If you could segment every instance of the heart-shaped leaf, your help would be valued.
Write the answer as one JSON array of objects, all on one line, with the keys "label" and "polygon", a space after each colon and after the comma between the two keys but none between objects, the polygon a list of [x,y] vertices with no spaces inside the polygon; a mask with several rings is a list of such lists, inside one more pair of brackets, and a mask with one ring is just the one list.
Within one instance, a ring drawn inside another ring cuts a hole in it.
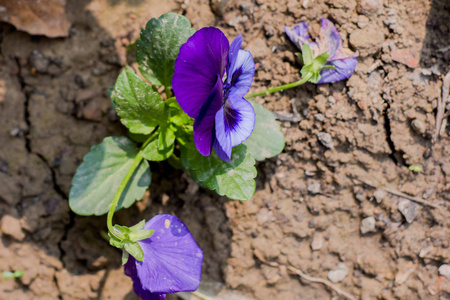
[{"label": "heart-shaped leaf", "polygon": [[202,185],[212,190],[216,190],[219,195],[226,195],[228,198],[236,200],[247,200],[251,198],[255,191],[255,178],[257,174],[255,166],[255,160],[248,151],[246,146],[242,144],[233,148],[231,160],[229,163],[222,160],[213,152],[207,157],[201,155],[195,147],[191,143],[190,147],[182,147],[182,162],[191,178],[198,181]]},{"label": "heart-shaped leaf", "polygon": [[151,19],[146,26],[141,32],[141,36],[137,43],[137,60],[140,66],[139,68],[142,75],[150,82],[155,85],[164,85],[167,89],[171,89],[174,69],[174,63],[179,53],[180,48],[195,31],[191,26],[189,20],[183,16],[173,13],[167,13],[156,19]]},{"label": "heart-shaped leaf", "polygon": [[159,94],[153,90],[151,86],[144,82],[134,73],[130,69],[123,70],[117,79],[112,96],[112,100],[123,125],[125,125],[132,133],[141,134],[149,134],[155,129],[157,125],[167,120],[166,112],[164,104]]},{"label": "heart-shaped leaf", "polygon": [[278,155],[285,148],[285,141],[279,125],[272,112],[268,110],[262,105],[256,102],[249,100],[253,107],[256,115],[255,123],[255,127],[251,136],[244,143],[247,147],[249,152],[256,160],[261,161]]},{"label": "heart-shaped leaf", "polygon": [[[78,168],[72,180],[72,185],[69,196],[69,205],[74,212],[80,215],[101,215],[108,212],[110,205],[121,182],[125,176],[138,152],[138,148],[127,137],[108,137],[100,144],[92,147],[90,152],[84,156],[83,162]],[[118,203],[116,211],[123,207],[128,208],[137,200],[142,198],[151,181],[151,175],[149,165],[147,161],[143,160],[140,164],[128,183]]]}]

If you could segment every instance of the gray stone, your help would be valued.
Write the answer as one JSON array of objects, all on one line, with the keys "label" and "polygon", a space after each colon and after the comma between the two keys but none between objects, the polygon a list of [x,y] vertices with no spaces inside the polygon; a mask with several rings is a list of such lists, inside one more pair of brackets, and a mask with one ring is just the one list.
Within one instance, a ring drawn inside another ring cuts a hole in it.
[{"label": "gray stone", "polygon": [[321,187],[319,182],[318,181],[314,181],[310,183],[309,183],[307,187],[308,192],[310,192],[312,194],[319,194],[320,192],[320,187]]},{"label": "gray stone", "polygon": [[317,136],[322,145],[330,149],[333,149],[334,147],[334,143],[332,139],[330,134],[325,132],[320,132],[316,134],[318,135]]},{"label": "gray stone", "polygon": [[415,203],[411,201],[407,200],[404,200],[398,203],[398,210],[400,211],[405,218],[408,223],[412,223],[417,216],[418,214],[418,210],[419,206]]},{"label": "gray stone", "polygon": [[38,72],[42,73],[46,73],[48,69],[49,64],[49,60],[40,52],[37,50],[33,50],[31,54],[30,53],[29,61],[33,68],[34,67]]},{"label": "gray stone", "polygon": [[439,267],[439,273],[441,276],[445,276],[448,279],[450,279],[450,265],[446,264],[444,264]]},{"label": "gray stone", "polygon": [[384,189],[378,189],[374,192],[373,196],[377,203],[381,203],[384,199],[386,197],[387,193]]},{"label": "gray stone", "polygon": [[318,251],[319,250],[323,247],[324,239],[322,235],[322,234],[319,233],[314,235],[311,245],[311,249],[314,251]]},{"label": "gray stone", "polygon": [[376,221],[374,217],[371,216],[366,218],[361,221],[360,230],[362,234],[365,234],[371,232],[376,232],[376,228],[375,227]]},{"label": "gray stone", "polygon": [[328,271],[328,278],[331,282],[336,283],[341,282],[347,275],[349,271],[348,267],[343,263],[339,263],[336,269]]}]

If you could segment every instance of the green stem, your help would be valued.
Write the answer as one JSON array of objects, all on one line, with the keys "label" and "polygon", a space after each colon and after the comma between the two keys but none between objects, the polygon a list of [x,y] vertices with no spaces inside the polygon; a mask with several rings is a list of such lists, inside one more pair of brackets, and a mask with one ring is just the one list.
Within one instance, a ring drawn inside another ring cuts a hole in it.
[{"label": "green stem", "polygon": [[107,226],[109,231],[115,238],[120,239],[115,233],[115,229],[113,227],[112,222],[115,211],[122,194],[128,183],[130,179],[141,162],[143,158],[143,151],[147,145],[151,142],[156,135],[156,129],[144,143],[141,147],[139,151],[133,161],[133,162],[125,176],[121,182],[117,190],[108,212],[107,219]]},{"label": "green stem", "polygon": [[249,94],[244,98],[248,99],[253,98],[260,96],[268,95],[276,92],[292,88],[299,86],[305,83],[311,78],[312,74],[310,72],[309,74],[300,80],[295,82],[276,87],[273,87],[266,90]]}]

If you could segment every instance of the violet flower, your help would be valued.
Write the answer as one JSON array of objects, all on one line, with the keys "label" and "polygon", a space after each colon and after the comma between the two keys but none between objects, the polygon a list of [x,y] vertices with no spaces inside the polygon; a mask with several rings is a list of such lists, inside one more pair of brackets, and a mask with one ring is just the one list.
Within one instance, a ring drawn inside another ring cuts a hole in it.
[{"label": "violet flower", "polygon": [[177,292],[194,291],[198,288],[200,282],[203,253],[197,244],[187,228],[177,217],[165,214],[155,216],[145,224],[144,229],[153,229],[154,233],[150,238],[138,241],[144,253],[144,260],[140,262],[130,255],[127,262],[124,267],[125,274],[133,279],[133,287],[136,294],[145,300],[161,300],[165,299],[165,294]]},{"label": "violet flower", "polygon": [[[186,114],[195,119],[193,127],[194,131],[194,142],[199,152],[205,156],[210,155],[213,147],[222,160],[229,162],[231,158],[232,147],[237,146],[248,138],[253,131],[255,122],[255,114],[252,106],[244,97],[251,85],[255,70],[253,58],[249,51],[241,50],[242,36],[238,35],[230,45],[224,34],[218,28],[208,27],[198,31],[180,48],[180,52],[175,62],[175,69],[172,83],[174,92],[179,104]],[[226,80],[222,79],[226,71]]]},{"label": "violet flower", "polygon": [[336,67],[332,69],[327,67],[320,72],[321,79],[316,83],[331,83],[343,80],[351,76],[356,68],[358,53],[342,47],[341,37],[332,22],[324,18],[321,21],[321,26],[319,35],[314,42],[309,42],[308,25],[302,22],[291,28],[287,27],[284,27],[286,33],[290,40],[302,51],[303,44],[307,44],[313,52],[313,56],[316,57],[327,51],[329,56],[326,65]]}]

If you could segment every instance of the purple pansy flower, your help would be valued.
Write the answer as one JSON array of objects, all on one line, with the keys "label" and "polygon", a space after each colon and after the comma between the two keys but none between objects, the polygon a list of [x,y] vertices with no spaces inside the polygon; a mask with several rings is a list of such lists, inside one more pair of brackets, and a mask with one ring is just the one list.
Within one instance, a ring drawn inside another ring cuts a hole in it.
[{"label": "purple pansy flower", "polygon": [[[244,97],[251,85],[255,70],[253,58],[249,51],[241,50],[242,36],[238,35],[230,45],[224,34],[218,28],[208,27],[198,31],[180,48],[180,52],[175,62],[175,69],[172,83],[174,92],[179,104],[186,114],[195,119],[194,124],[194,142],[199,152],[205,156],[209,156],[213,147],[218,155],[222,160],[229,162],[231,158],[232,147],[237,146],[248,138],[253,131],[255,122],[255,114],[252,106]],[[226,80],[223,79],[226,71]]]},{"label": "purple pansy flower", "polygon": [[195,291],[198,287],[200,282],[203,253],[197,244],[187,228],[177,217],[170,215],[157,215],[150,220],[145,224],[144,229],[153,229],[154,233],[150,238],[138,241],[144,253],[144,261],[140,262],[130,255],[127,262],[124,267],[125,274],[133,279],[133,287],[136,294],[145,300],[161,300],[165,299],[165,294],[170,293],[186,291]]},{"label": "purple pansy flower", "polygon": [[327,52],[329,56],[327,60],[327,65],[332,65],[337,69],[324,69],[320,72],[321,78],[317,83],[330,83],[339,81],[350,77],[354,72],[357,62],[358,53],[342,47],[341,38],[333,23],[327,19],[323,18],[321,21],[321,26],[319,34],[315,42],[309,42],[308,25],[302,22],[296,25],[292,28],[284,27],[286,33],[291,41],[302,51],[302,44],[307,44],[313,52],[313,56],[316,57],[325,52]]}]

